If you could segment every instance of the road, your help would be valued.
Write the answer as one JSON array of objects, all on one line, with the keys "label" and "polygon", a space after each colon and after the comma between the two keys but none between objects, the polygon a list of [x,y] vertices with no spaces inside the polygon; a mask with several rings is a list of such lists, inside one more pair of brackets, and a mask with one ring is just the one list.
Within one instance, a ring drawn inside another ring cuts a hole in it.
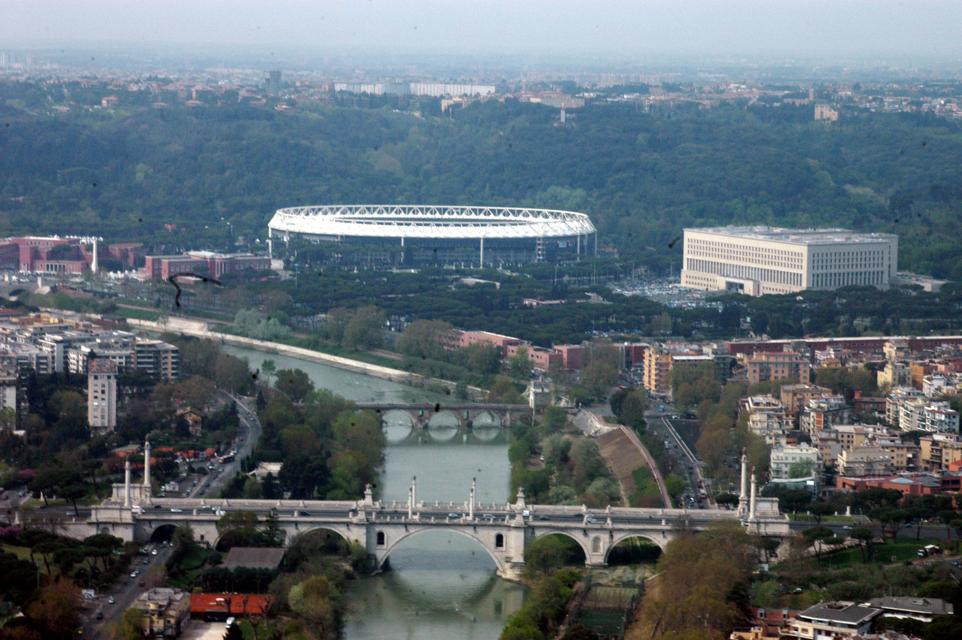
[{"label": "road", "polygon": [[[110,590],[99,593],[91,608],[86,608],[82,614],[82,624],[86,632],[85,637],[92,638],[100,638],[105,637],[105,629],[108,624],[119,619],[123,613],[145,589],[141,584],[147,571],[158,565],[163,566],[172,551],[170,547],[163,546],[158,548],[156,556],[150,555],[138,555],[134,557],[126,575]],[[129,577],[129,573],[136,569],[140,574],[134,578]],[[103,612],[103,620],[97,620],[96,616],[98,612]],[[109,604],[108,600],[112,596],[115,600],[115,604]],[[148,561],[147,565],[143,564],[144,560]]]},{"label": "road", "polygon": [[671,422],[664,413],[650,409],[645,415],[651,432],[668,441],[671,445],[668,449],[669,453],[679,458],[686,475],[692,496],[699,496],[699,489],[704,488],[708,497],[704,500],[698,500],[697,504],[701,506],[704,502],[710,508],[714,508],[708,484],[702,474],[700,462],[685,441],[677,432]]},{"label": "road", "polygon": [[255,412],[250,410],[243,400],[236,396],[222,391],[223,397],[230,401],[234,402],[238,409],[239,423],[238,435],[236,441],[236,453],[233,461],[216,467],[219,471],[217,475],[209,474],[190,492],[189,497],[208,496],[217,496],[227,483],[240,470],[243,460],[250,456],[261,435],[262,429],[258,418]]}]

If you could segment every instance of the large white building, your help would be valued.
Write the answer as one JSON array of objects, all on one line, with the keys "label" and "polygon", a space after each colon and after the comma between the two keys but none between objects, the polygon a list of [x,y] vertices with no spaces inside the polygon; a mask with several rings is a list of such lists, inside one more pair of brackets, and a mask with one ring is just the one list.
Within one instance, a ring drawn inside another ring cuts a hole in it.
[{"label": "large white building", "polygon": [[752,295],[781,294],[810,289],[830,290],[849,285],[861,285],[887,288],[897,269],[898,238],[895,234],[877,233],[859,233],[842,229],[797,230],[762,226],[750,227],[728,227],[684,229],[684,255],[681,286],[705,290],[724,290]]}]

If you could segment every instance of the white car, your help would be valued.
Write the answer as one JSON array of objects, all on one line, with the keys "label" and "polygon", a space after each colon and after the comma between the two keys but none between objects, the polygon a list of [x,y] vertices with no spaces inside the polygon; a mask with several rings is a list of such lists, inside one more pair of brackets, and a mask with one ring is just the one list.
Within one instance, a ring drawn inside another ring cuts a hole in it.
[{"label": "white car", "polygon": [[183,511],[182,509],[174,507],[175,508],[170,508],[170,512],[173,513],[182,513]]}]

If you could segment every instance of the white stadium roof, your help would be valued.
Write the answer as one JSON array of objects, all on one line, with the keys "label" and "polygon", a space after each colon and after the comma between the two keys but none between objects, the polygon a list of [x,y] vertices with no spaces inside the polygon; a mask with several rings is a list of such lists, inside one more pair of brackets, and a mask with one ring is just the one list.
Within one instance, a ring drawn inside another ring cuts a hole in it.
[{"label": "white stadium roof", "polygon": [[569,211],[508,207],[414,205],[320,205],[277,209],[268,226],[270,232],[322,236],[377,238],[481,239],[515,239],[549,237],[564,237],[595,234],[596,230],[587,214]]}]

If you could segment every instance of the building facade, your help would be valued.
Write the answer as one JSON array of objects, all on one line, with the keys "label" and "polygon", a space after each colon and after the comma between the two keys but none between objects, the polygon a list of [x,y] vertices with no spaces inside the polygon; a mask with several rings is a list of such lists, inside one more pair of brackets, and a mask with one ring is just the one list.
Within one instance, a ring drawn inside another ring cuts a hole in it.
[{"label": "building facade", "polygon": [[92,431],[97,432],[111,431],[115,429],[117,424],[117,381],[118,367],[116,363],[111,360],[98,358],[91,361],[89,367],[87,397],[88,423]]},{"label": "building facade", "polygon": [[892,234],[876,233],[859,233],[842,229],[801,230],[767,227],[733,227],[691,228],[684,230],[684,254],[681,285],[688,288],[737,292],[755,296],[767,294],[784,294],[809,289],[829,290],[850,285],[888,287],[897,270],[898,237]]},{"label": "building facade", "polygon": [[793,352],[760,352],[749,357],[746,366],[749,384],[758,384],[764,382],[777,382],[786,381],[804,384],[810,381],[810,364],[807,358]]}]

